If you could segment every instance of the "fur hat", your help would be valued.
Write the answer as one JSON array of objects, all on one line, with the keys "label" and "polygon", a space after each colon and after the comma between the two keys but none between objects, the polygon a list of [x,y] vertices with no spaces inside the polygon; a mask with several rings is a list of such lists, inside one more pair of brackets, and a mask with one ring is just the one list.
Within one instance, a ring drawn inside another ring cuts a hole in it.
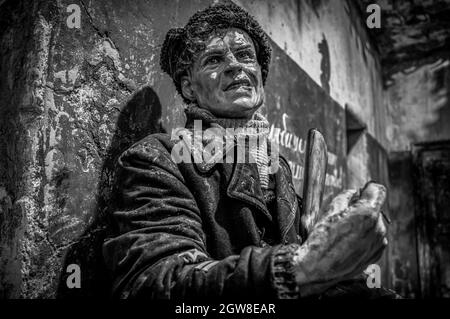
[{"label": "fur hat", "polygon": [[269,68],[271,56],[271,49],[267,36],[257,21],[247,12],[235,4],[231,2],[224,4],[214,4],[201,11],[196,12],[189,20],[184,28],[178,28],[170,29],[167,34],[161,50],[160,63],[162,70],[170,75],[173,80],[178,93],[182,96],[181,87],[181,77],[193,63],[196,54],[205,48],[205,42],[212,33],[218,30],[233,28],[237,28],[246,32],[252,39],[254,43],[257,56],[257,60],[261,68],[263,84],[265,84]]}]

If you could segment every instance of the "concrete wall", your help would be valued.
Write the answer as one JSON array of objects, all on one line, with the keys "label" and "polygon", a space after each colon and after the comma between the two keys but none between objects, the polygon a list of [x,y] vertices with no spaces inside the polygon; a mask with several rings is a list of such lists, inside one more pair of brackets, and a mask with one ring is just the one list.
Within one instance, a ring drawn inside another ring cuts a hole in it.
[{"label": "concrete wall", "polygon": [[390,141],[388,149],[394,151],[399,151],[410,150],[413,143],[434,141],[450,139],[450,59],[440,59],[432,63],[407,70],[393,75],[394,81],[388,89],[386,95],[387,123],[386,138]]},{"label": "concrete wall", "polygon": [[[414,178],[418,178],[412,160],[411,150],[415,143],[432,142],[450,139],[450,60],[440,59],[432,63],[416,67],[392,75],[393,80],[386,90],[385,101],[387,114],[386,119],[386,139],[390,141],[388,148],[390,152],[390,190],[389,203],[393,218],[396,222],[392,227],[392,232],[396,235],[390,249],[390,259],[392,263],[392,285],[406,297],[417,297],[421,295],[417,262],[418,258],[417,253],[418,228],[424,226],[416,222],[416,217],[422,213],[418,209],[418,193],[433,192],[433,188],[414,189]],[[420,269],[424,273],[431,270],[427,269]]]},{"label": "concrete wall", "polygon": [[[97,255],[89,249],[102,243],[94,235],[103,229],[103,224],[96,222],[104,212],[114,159],[121,150],[143,135],[159,129],[161,120],[167,128],[177,122],[182,125],[181,100],[176,96],[170,80],[159,69],[159,50],[163,37],[169,28],[186,22],[190,15],[207,5],[208,1],[181,1],[177,2],[155,1],[9,1],[1,3],[0,108],[0,148],[2,152],[0,159],[0,232],[0,297],[49,298],[55,295],[65,256],[84,238],[78,252],[71,255],[76,262],[81,257],[95,264]],[[68,4],[77,3],[81,9],[81,29],[69,29],[66,23]],[[96,288],[96,282],[91,283],[88,276],[82,276],[83,285]]]},{"label": "concrete wall", "polygon": [[413,162],[411,153],[407,151],[400,152],[392,152],[389,157],[389,182],[390,180],[389,188],[390,194],[388,203],[390,207],[391,219],[395,222],[390,225],[390,233],[396,235],[389,238],[390,242],[389,256],[392,285],[396,290],[400,294],[406,298],[414,298],[420,296],[420,290],[418,266],[417,262],[418,258],[417,253],[417,227],[415,209],[416,204],[414,199],[415,195],[413,179]]},{"label": "concrete wall", "polygon": [[[184,124],[182,105],[169,78],[160,71],[158,63],[160,46],[167,29],[183,25],[193,13],[209,4],[210,0],[172,1],[96,1],[40,0],[32,3],[8,1],[0,3],[0,149],[5,156],[0,157],[0,297],[51,298],[57,296],[77,296],[79,290],[65,291],[66,264],[76,263],[82,266],[82,296],[105,296],[108,288],[99,250],[103,238],[108,235],[107,204],[114,162],[120,152],[146,134]],[[350,185],[360,188],[367,179],[385,180],[386,170],[383,149],[387,144],[383,123],[384,113],[380,68],[376,54],[365,32],[363,22],[350,1],[236,1],[256,16],[281,52],[328,96],[327,105],[335,105],[341,112],[331,112],[323,106],[321,112],[307,114],[295,113],[310,123],[318,113],[324,118],[343,113],[346,104],[368,125],[368,131],[345,159],[345,139],[341,138],[335,153],[349,162]],[[81,7],[81,29],[68,29],[66,8],[73,2]],[[317,93],[318,89],[305,83],[302,94]],[[272,111],[277,108],[276,92],[272,93],[274,104],[266,107]],[[297,101],[286,100],[290,110],[294,112]],[[345,120],[335,129],[345,133]]]}]

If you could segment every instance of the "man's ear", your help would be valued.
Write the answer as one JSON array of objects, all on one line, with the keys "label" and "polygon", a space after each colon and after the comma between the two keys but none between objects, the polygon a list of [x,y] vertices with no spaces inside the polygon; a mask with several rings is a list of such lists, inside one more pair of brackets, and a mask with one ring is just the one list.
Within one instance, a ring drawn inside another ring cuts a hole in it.
[{"label": "man's ear", "polygon": [[192,88],[192,83],[190,77],[187,75],[185,75],[181,77],[181,89],[183,97],[193,102],[194,100],[195,102],[195,96],[194,92]]}]

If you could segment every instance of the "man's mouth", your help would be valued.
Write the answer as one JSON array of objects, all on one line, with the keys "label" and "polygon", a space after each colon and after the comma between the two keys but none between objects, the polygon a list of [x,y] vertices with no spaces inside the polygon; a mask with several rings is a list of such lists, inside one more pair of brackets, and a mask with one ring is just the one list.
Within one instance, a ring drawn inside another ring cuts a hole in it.
[{"label": "man's mouth", "polygon": [[247,79],[242,79],[238,80],[232,81],[228,86],[227,85],[224,91],[232,90],[237,89],[241,87],[250,87],[252,86],[251,82]]}]

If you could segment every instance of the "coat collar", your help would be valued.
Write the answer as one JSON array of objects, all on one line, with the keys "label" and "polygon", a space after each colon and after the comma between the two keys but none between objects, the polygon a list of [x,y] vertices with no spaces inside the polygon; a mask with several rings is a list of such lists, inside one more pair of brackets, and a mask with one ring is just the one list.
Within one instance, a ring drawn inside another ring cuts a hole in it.
[{"label": "coat collar", "polygon": [[[190,128],[181,128],[175,132],[175,138],[178,138],[178,142],[183,143],[184,147],[188,152],[190,156],[191,161],[202,174],[207,174],[213,169],[216,164],[221,163],[225,163],[227,154],[234,147],[234,143],[223,143],[222,135],[217,134],[213,138],[220,136],[220,140],[217,139],[216,142],[224,146],[223,148],[219,148],[219,151],[215,154],[211,158],[205,159],[202,153],[205,147],[210,143],[211,143],[211,139],[206,139],[202,137],[195,138],[194,133],[195,132],[193,128],[189,127]],[[235,139],[232,137],[227,137],[231,140]],[[225,130],[222,134],[226,134]]]}]

